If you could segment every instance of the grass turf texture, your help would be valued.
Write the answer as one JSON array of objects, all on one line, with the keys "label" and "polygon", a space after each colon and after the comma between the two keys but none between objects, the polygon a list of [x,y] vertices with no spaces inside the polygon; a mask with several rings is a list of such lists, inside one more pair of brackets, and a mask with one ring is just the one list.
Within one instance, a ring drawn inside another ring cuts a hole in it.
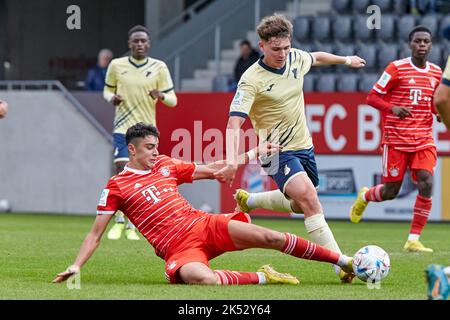
[{"label": "grass turf texture", "polygon": [[[93,221],[94,217],[14,214],[0,214],[0,245],[1,261],[0,284],[0,299],[185,299],[234,299],[287,300],[308,299],[426,299],[426,285],[424,279],[424,269],[430,263],[450,264],[450,233],[448,224],[428,224],[422,236],[423,242],[435,250],[434,254],[418,254],[404,253],[402,249],[409,229],[409,223],[380,223],[364,221],[357,225],[346,222],[328,222],[344,253],[351,254],[364,245],[373,244],[381,246],[389,253],[391,260],[390,274],[381,284],[381,289],[368,289],[366,284],[356,279],[352,285],[341,285],[329,264],[297,259],[273,250],[252,249],[239,252],[227,253],[211,261],[211,267],[215,269],[229,269],[239,271],[256,271],[259,266],[270,263],[280,272],[289,272],[300,278],[300,286],[280,285],[252,286],[202,286],[168,285],[164,277],[164,262],[154,254],[153,250],[145,240],[137,241],[122,240],[112,241],[104,237],[97,251],[81,271],[81,290],[69,290],[65,284],[51,284],[51,280],[73,262],[80,246]],[[255,219],[253,223],[277,230],[307,236],[302,220],[273,220]]]}]

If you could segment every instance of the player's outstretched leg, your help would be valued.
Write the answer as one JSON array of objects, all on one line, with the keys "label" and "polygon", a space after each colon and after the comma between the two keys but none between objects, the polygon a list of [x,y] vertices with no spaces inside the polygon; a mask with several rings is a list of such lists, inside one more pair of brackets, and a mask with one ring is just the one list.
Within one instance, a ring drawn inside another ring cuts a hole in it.
[{"label": "player's outstretched leg", "polygon": [[260,267],[257,272],[247,272],[223,270],[214,270],[214,272],[217,276],[219,280],[221,285],[235,285],[258,284],[288,284],[295,285],[299,284],[299,280],[294,276],[288,273],[281,273],[277,271],[270,265],[265,265]]},{"label": "player's outstretched leg", "polygon": [[[247,213],[257,208],[261,208],[275,211],[279,212],[283,212],[290,213],[295,211],[291,207],[291,203],[283,194],[279,189],[265,192],[254,193],[250,193],[243,189],[237,189],[234,195],[237,205],[240,211]],[[296,213],[302,213],[297,210],[295,210]]]},{"label": "player's outstretched leg", "polygon": [[427,295],[429,300],[446,300],[449,295],[450,289],[448,279],[444,271],[444,267],[441,265],[431,264],[426,268],[425,273],[427,284]]},{"label": "player's outstretched leg", "polygon": [[369,188],[365,187],[363,187],[359,190],[357,198],[353,204],[350,209],[350,221],[354,223],[358,223],[361,219],[364,212],[368,204],[368,202],[365,198],[365,194],[369,191]]}]

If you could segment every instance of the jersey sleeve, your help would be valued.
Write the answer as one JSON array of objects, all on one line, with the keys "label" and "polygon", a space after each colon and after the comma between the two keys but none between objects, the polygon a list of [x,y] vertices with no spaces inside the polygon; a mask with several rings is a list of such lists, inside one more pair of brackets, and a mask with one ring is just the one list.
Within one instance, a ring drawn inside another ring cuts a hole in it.
[{"label": "jersey sleeve", "polygon": [[193,176],[196,168],[196,164],[194,163],[185,162],[177,159],[172,159],[173,163],[175,164],[177,183],[179,185],[185,183],[192,183],[193,181]]},{"label": "jersey sleeve", "polygon": [[158,82],[158,90],[159,90],[163,93],[167,93],[173,90],[174,90],[173,80],[172,79],[168,68],[166,64],[162,63],[159,75]]},{"label": "jersey sleeve", "polygon": [[115,89],[117,85],[116,68],[114,60],[112,60],[107,69],[106,77],[105,78],[105,85],[110,88],[114,88]]},{"label": "jersey sleeve", "polygon": [[117,184],[114,180],[110,179],[105,189],[102,191],[97,208],[97,214],[107,214],[111,215],[120,209],[123,201],[122,196],[120,190],[117,185]]},{"label": "jersey sleeve", "polygon": [[390,63],[384,71],[383,73],[377,82],[373,87],[373,90],[379,93],[380,94],[387,94],[391,89],[397,85],[399,79],[398,78],[398,70],[394,63]]},{"label": "jersey sleeve", "polygon": [[299,50],[301,59],[300,66],[300,71],[302,76],[306,75],[310,70],[313,63],[313,57],[311,53],[305,51]]},{"label": "jersey sleeve", "polygon": [[229,116],[239,116],[245,118],[247,118],[249,114],[253,104],[257,92],[256,88],[253,84],[249,82],[247,78],[243,76],[240,81],[234,97],[231,103],[230,108]]},{"label": "jersey sleeve", "polygon": [[442,83],[448,86],[450,86],[450,56],[449,54],[447,62],[442,78]]}]

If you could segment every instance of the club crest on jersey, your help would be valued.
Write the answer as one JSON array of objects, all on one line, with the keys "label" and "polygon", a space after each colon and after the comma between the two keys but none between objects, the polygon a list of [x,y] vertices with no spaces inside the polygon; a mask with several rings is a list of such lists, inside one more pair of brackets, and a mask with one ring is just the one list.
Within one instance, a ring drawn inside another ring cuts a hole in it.
[{"label": "club crest on jersey", "polygon": [[399,174],[399,169],[397,167],[394,167],[390,168],[389,172],[391,177],[397,177]]},{"label": "club crest on jersey", "polygon": [[167,167],[163,167],[160,169],[160,173],[165,177],[169,176],[170,172],[168,168]]}]

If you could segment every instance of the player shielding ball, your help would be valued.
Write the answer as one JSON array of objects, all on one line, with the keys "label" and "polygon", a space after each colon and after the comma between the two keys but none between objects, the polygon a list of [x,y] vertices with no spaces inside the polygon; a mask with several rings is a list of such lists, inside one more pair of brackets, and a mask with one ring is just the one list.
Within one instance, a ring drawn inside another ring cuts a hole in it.
[{"label": "player shielding ball", "polygon": [[404,246],[405,250],[411,252],[434,252],[431,248],[425,247],[419,240],[422,231],[427,222],[432,204],[432,197],[433,177],[437,159],[436,146],[433,139],[432,130],[434,109],[432,104],[434,92],[440,81],[443,72],[440,67],[426,60],[432,45],[432,35],[429,29],[420,25],[413,29],[409,36],[409,43],[412,53],[411,57],[395,61],[389,64],[380,78],[367,97],[367,103],[382,112],[383,126],[382,146],[383,150],[382,163],[382,175],[384,183],[368,188],[364,187],[359,190],[358,197],[350,210],[350,220],[355,223],[359,222],[369,202],[379,202],[395,199],[400,190],[407,167],[411,170],[413,179],[417,183],[418,191],[414,207],[414,213],[408,238]]},{"label": "player shielding ball", "polygon": [[[61,282],[80,270],[97,248],[108,223],[116,211],[121,210],[136,226],[141,233],[155,249],[155,253],[166,261],[166,278],[171,283],[236,285],[249,284],[280,283],[298,284],[298,279],[288,274],[281,274],[266,265],[257,272],[238,272],[226,270],[213,270],[208,266],[210,260],[226,252],[254,248],[274,249],[299,258],[328,262],[339,266],[348,272],[352,270],[350,257],[332,251],[289,233],[282,233],[251,224],[249,216],[241,211],[230,214],[209,214],[193,208],[178,192],[178,185],[200,179],[214,179],[216,171],[224,166],[223,162],[217,162],[206,165],[196,165],[167,157],[158,153],[159,133],[153,125],[136,124],[127,130],[126,139],[130,156],[130,160],[124,171],[110,179],[99,200],[97,216],[92,228],[83,243],[74,264],[55,278],[53,282]],[[276,152],[277,146],[268,144],[266,148]],[[242,162],[248,162],[248,154],[242,156]],[[258,147],[254,152],[260,152],[262,147]]]}]

